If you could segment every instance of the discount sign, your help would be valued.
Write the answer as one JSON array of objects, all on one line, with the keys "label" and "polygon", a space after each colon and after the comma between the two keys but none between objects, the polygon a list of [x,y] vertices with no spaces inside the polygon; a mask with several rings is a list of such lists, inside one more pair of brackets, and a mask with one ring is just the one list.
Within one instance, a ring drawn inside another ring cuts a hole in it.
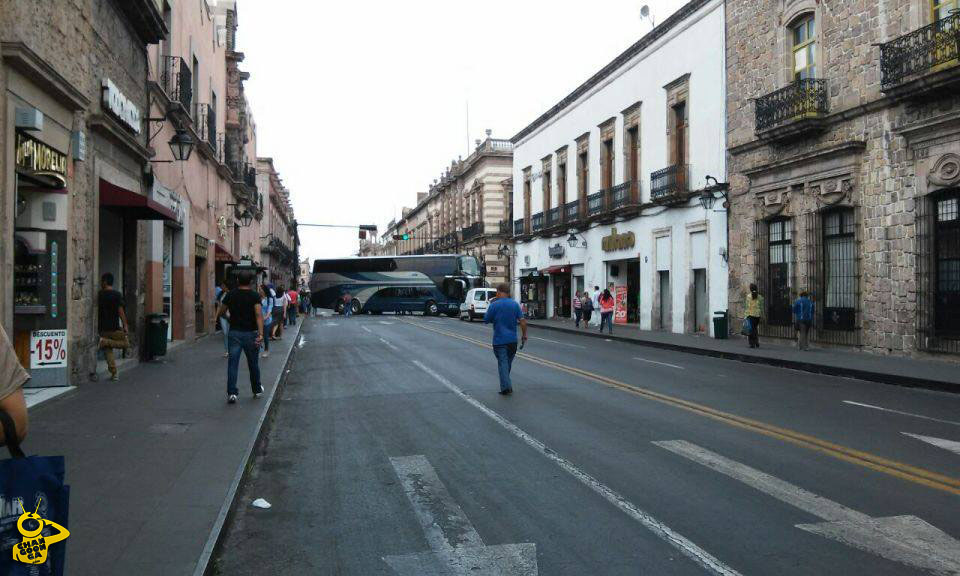
[{"label": "discount sign", "polygon": [[67,330],[36,330],[31,333],[31,369],[66,367],[67,361]]}]

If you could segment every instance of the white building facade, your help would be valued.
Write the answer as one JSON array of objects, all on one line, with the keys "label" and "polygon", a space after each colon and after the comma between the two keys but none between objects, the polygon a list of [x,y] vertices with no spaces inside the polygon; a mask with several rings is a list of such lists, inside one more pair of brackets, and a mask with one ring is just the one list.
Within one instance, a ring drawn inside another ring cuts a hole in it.
[{"label": "white building facade", "polygon": [[[650,330],[713,334],[712,313],[727,308],[727,220],[723,191],[725,181],[725,85],[724,6],[723,0],[692,0],[513,138],[514,290],[532,318],[573,317],[573,292],[611,286],[617,301],[615,322]],[[708,195],[717,199],[712,208],[700,198]]]}]

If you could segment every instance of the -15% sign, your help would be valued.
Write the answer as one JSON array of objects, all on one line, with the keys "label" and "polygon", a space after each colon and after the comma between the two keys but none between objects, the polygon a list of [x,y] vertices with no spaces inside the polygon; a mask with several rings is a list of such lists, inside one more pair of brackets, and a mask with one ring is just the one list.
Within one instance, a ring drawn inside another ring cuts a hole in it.
[{"label": "-15% sign", "polygon": [[31,333],[31,369],[66,367],[67,361],[67,330],[36,330]]}]

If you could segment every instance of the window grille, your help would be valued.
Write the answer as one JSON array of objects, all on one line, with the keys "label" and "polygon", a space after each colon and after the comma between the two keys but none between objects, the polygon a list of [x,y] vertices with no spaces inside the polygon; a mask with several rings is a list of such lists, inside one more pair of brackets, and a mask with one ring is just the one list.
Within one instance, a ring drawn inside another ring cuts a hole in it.
[{"label": "window grille", "polygon": [[757,247],[757,256],[756,275],[758,287],[764,298],[766,308],[764,318],[760,326],[761,336],[784,338],[795,338],[792,319],[792,302],[795,296],[796,283],[793,240],[793,224],[791,219],[776,219],[768,221],[756,221],[755,226],[755,235]]},{"label": "window grille", "polygon": [[813,337],[815,341],[851,345],[861,345],[860,273],[859,250],[860,240],[857,210],[848,207],[808,214],[808,273],[810,277],[810,291],[816,306],[816,314]]},{"label": "window grille", "polygon": [[917,348],[937,352],[960,353],[960,189],[954,189],[935,196],[917,199],[917,326]]}]

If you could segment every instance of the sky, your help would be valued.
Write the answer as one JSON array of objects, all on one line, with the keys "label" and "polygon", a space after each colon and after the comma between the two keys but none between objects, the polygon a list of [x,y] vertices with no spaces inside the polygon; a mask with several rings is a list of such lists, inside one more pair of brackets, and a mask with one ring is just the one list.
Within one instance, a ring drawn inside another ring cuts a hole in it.
[{"label": "sky", "polygon": [[[251,74],[244,87],[257,125],[257,156],[270,156],[290,192],[298,222],[343,225],[375,224],[382,230],[405,206],[414,207],[418,191],[423,191],[459,156],[466,157],[488,128],[495,138],[509,139],[649,31],[652,23],[639,15],[645,3],[658,24],[687,0],[487,0],[479,3],[460,0],[238,0],[238,46],[246,56],[241,68]],[[301,258],[338,257],[357,254],[358,230],[354,229],[300,227]]]}]

